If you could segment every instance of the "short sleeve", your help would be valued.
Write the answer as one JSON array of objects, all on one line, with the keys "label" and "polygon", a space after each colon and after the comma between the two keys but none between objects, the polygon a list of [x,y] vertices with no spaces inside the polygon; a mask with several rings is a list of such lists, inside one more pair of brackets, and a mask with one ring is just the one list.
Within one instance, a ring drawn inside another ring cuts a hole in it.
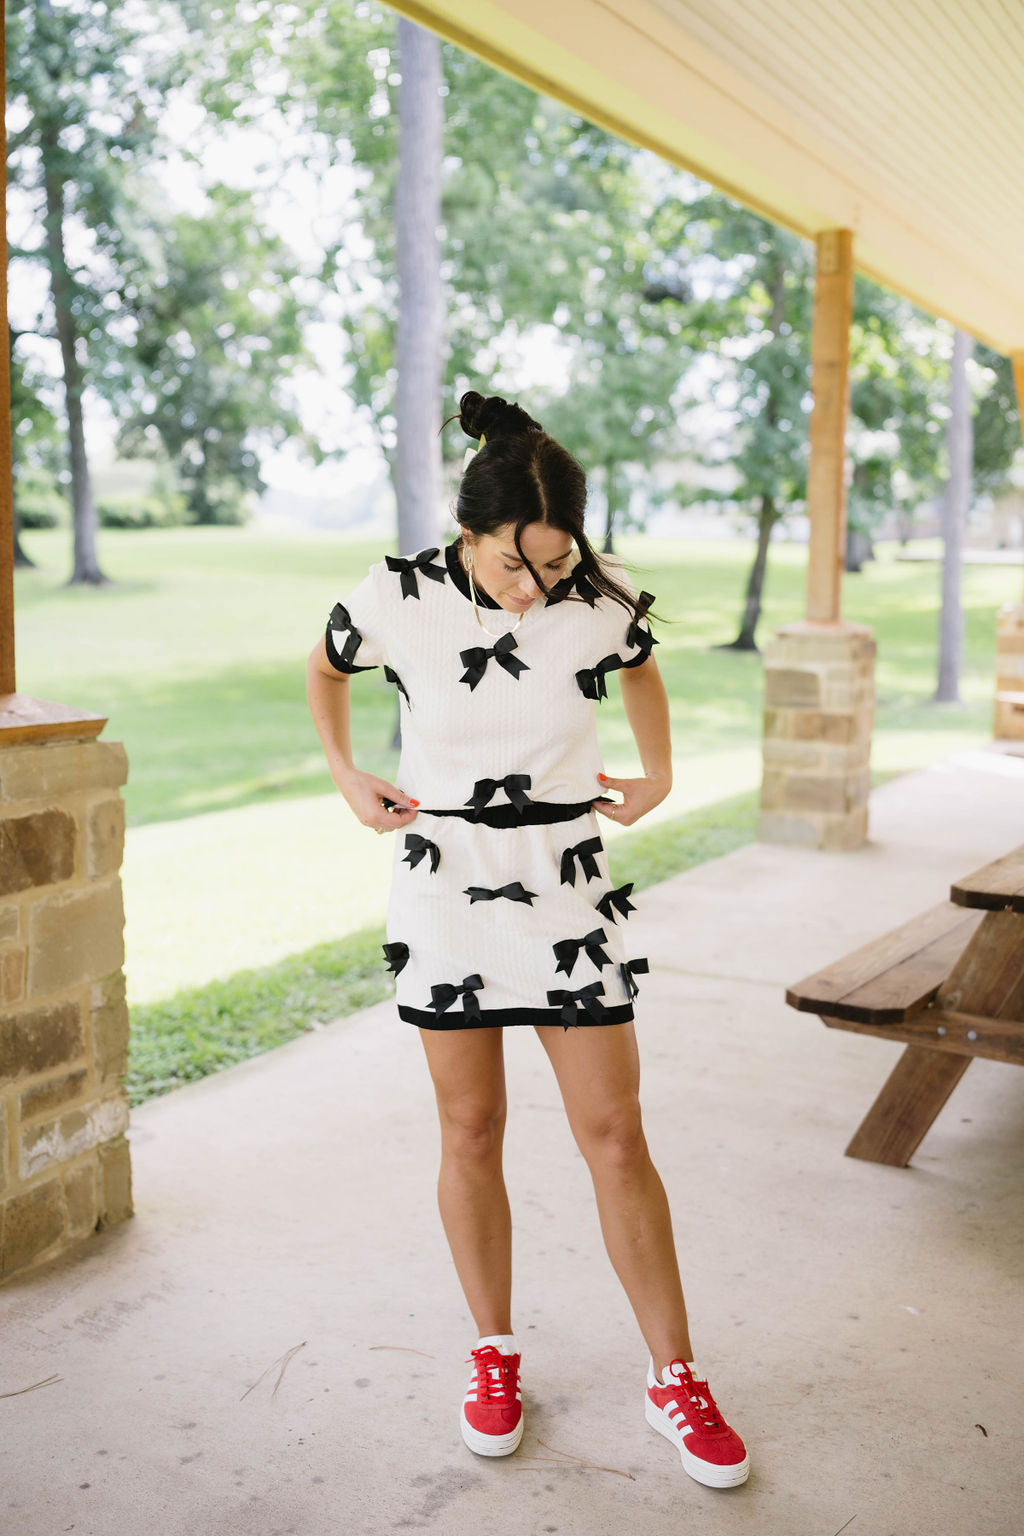
[{"label": "short sleeve", "polygon": [[336,602],[328,618],[325,636],[326,654],[332,666],[341,673],[355,673],[387,664],[388,656],[387,592],[381,577],[385,567],[381,563],[372,567],[356,588],[342,601]]}]

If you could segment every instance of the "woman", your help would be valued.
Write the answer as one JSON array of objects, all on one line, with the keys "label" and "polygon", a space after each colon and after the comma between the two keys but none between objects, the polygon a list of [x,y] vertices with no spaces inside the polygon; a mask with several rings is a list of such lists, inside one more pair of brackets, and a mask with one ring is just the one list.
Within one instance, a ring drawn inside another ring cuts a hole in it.
[{"label": "woman", "polygon": [[[307,698],[336,784],[360,822],[380,833],[397,833],[384,955],[397,978],[398,1016],[419,1027],[441,1120],[440,1212],[455,1266],[479,1334],[460,1421],[463,1440],[478,1455],[502,1456],[515,1451],[523,1435],[519,1352],[511,1321],[511,1218],[501,1169],[506,1103],[502,1027],[532,1025],[553,1065],[572,1131],[592,1176],[606,1248],[650,1350],[645,1411],[649,1423],[678,1447],[685,1470],[707,1486],[731,1487],[748,1477],[743,1441],[727,1426],[694,1365],[666,1195],[649,1156],[642,1128],[632,1003],[646,959],[628,956],[625,934],[632,884],[612,889],[597,817],[631,825],[663,800],[672,786],[667,696],[653,657],[647,593],[637,594],[616,557],[596,555],[584,535],[585,475],[578,463],[517,405],[470,391],[460,401],[460,425],[480,446],[462,476],[456,509],[460,536],[444,549],[381,561],[330,615],[325,635],[309,657]],[[400,693],[402,726],[401,789],[353,765],[349,725],[349,676],[381,665]],[[614,781],[601,773],[595,710],[616,671],[644,775]]]}]

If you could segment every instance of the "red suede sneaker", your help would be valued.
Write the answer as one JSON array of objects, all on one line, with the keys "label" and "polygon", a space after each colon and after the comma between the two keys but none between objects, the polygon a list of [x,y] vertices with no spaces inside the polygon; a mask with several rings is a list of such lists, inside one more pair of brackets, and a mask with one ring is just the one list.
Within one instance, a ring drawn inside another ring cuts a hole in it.
[{"label": "red suede sneaker", "polygon": [[686,1362],[677,1358],[665,1369],[665,1385],[657,1379],[652,1360],[648,1367],[645,1415],[648,1423],[678,1448],[685,1471],[697,1481],[711,1487],[731,1487],[745,1482],[749,1472],[749,1459],[740,1436],[726,1424],[711,1396],[707,1381],[695,1378]]},{"label": "red suede sneaker", "polygon": [[474,1453],[487,1456],[502,1456],[512,1453],[520,1444],[524,1428],[519,1370],[521,1354],[504,1354],[492,1345],[485,1345],[470,1352],[475,1368],[462,1406],[460,1424],[463,1441]]}]

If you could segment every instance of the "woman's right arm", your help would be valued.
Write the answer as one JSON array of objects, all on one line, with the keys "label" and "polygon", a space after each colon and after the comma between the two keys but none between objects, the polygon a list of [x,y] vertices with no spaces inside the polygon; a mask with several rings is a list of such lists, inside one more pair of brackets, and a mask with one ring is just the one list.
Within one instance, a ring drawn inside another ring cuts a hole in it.
[{"label": "woman's right arm", "polygon": [[[311,652],[307,664],[307,699],[315,727],[324,749],[332,779],[360,821],[365,825],[380,830],[394,830],[407,825],[415,818],[417,804],[384,779],[357,769],[353,761],[350,726],[350,675],[337,670],[328,659],[325,641],[322,636]],[[395,801],[398,808],[390,812],[381,803],[383,797]]]}]

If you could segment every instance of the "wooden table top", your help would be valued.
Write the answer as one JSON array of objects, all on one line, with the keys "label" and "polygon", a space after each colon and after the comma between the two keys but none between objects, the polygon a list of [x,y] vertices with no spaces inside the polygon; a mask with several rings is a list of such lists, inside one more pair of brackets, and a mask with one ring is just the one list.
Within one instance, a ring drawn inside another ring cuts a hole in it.
[{"label": "wooden table top", "polygon": [[952,902],[962,906],[995,910],[1010,910],[1024,914],[1024,843],[997,860],[962,878],[952,885],[950,893]]}]

